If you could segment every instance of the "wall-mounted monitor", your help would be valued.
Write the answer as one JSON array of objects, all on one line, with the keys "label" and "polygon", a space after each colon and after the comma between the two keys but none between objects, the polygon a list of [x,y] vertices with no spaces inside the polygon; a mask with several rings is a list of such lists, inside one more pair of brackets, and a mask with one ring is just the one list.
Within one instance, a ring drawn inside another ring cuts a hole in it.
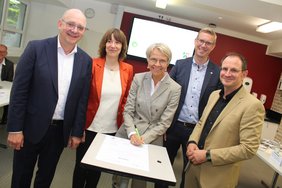
[{"label": "wall-mounted monitor", "polygon": [[129,38],[128,50],[127,54],[130,59],[130,57],[139,58],[146,58],[146,50],[148,47],[150,45],[157,42],[161,42],[167,44],[170,48],[172,52],[172,59],[170,64],[175,64],[177,59],[183,59],[192,56],[194,51],[194,41],[198,33],[199,32],[192,28],[190,29],[183,27],[179,26],[171,25],[170,26],[171,22],[158,21],[140,18],[135,17],[132,26]]}]

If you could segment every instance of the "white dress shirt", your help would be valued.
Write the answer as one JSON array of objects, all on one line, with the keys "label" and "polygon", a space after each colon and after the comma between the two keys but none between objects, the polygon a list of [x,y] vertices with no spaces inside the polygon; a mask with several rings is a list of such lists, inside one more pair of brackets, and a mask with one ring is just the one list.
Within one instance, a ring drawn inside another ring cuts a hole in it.
[{"label": "white dress shirt", "polygon": [[64,118],[64,113],[66,101],[67,98],[70,85],[72,76],[74,59],[74,55],[77,51],[77,44],[75,47],[72,51],[71,53],[67,54],[66,55],[59,41],[59,35],[58,37],[58,99],[57,103],[53,117],[53,119],[58,120],[63,120]]}]

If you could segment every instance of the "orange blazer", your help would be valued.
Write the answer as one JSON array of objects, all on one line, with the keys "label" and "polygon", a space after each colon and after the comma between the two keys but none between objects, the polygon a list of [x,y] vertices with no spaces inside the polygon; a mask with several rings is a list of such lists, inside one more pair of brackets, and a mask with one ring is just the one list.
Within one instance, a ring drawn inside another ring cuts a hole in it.
[{"label": "orange blazer", "polygon": [[[101,96],[102,85],[104,69],[105,65],[105,58],[94,58],[92,64],[92,77],[89,96],[87,110],[86,119],[86,123],[85,130],[89,127],[93,120],[99,107]],[[120,64],[120,77],[121,81],[122,91],[119,104],[117,116],[117,124],[119,128],[123,122],[123,112],[126,101],[131,84],[133,77],[133,67],[130,65],[124,62],[119,62]]]}]

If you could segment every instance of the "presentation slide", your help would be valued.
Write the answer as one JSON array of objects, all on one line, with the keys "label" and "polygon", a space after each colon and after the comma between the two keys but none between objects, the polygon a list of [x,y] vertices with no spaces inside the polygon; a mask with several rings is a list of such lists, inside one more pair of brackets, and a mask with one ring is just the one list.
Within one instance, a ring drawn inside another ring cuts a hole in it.
[{"label": "presentation slide", "polygon": [[172,57],[171,64],[175,64],[177,59],[183,59],[192,56],[194,51],[194,41],[197,36],[198,32],[191,30],[173,26],[153,21],[146,20],[138,18],[134,18],[133,24],[129,41],[128,52],[127,54],[133,56],[144,58],[146,58],[146,50],[151,44],[160,42],[165,44],[169,46],[172,52]]}]

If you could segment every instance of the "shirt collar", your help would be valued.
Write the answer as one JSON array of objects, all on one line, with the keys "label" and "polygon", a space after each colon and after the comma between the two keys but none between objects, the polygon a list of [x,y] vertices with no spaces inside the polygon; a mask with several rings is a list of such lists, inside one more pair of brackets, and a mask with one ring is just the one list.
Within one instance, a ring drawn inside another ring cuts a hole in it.
[{"label": "shirt collar", "polygon": [[[225,97],[226,99],[224,100],[229,101],[230,101],[237,92],[241,89],[242,85],[237,89],[233,91],[233,92],[229,94]],[[220,94],[220,97],[223,98],[224,93],[224,89],[222,89],[219,94]]]},{"label": "shirt collar", "polygon": [[[60,52],[66,55],[62,47],[60,43],[59,36],[58,34],[57,41],[58,46],[57,47],[59,52]],[[76,44],[73,50],[68,54],[67,55],[72,55],[76,53],[77,53],[77,44]]]},{"label": "shirt collar", "polygon": [[5,58],[3,58],[3,60],[0,64],[2,65],[6,65],[5,62]]},{"label": "shirt collar", "polygon": [[197,64],[193,56],[193,65],[198,67],[200,69],[206,68],[209,62],[209,58],[204,64],[201,65]]},{"label": "shirt collar", "polygon": [[[161,82],[166,78],[164,77],[168,76],[168,74],[167,71],[163,77],[159,82]],[[153,82],[153,78],[151,74],[151,79]]]}]

